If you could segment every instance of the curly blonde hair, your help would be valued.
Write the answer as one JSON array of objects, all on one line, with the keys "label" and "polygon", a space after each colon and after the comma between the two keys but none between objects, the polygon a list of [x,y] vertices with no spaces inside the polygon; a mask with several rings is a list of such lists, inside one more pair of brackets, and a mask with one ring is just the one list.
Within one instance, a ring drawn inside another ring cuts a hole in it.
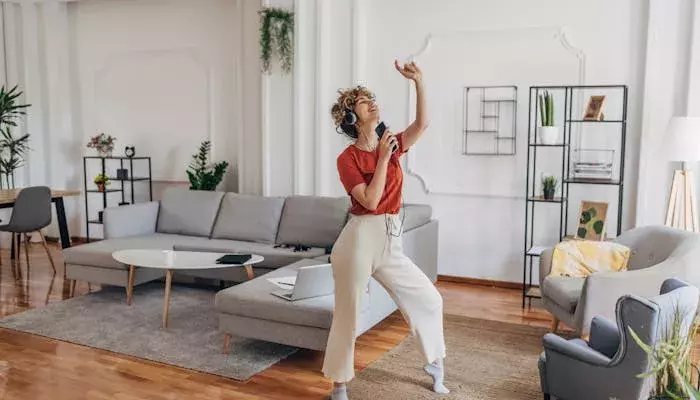
[{"label": "curly blonde hair", "polygon": [[359,85],[353,88],[343,89],[338,89],[338,96],[336,102],[331,109],[331,115],[336,128],[341,127],[344,133],[355,137],[354,132],[354,126],[352,129],[353,133],[346,131],[346,127],[349,129],[343,122],[345,117],[346,110],[348,109],[352,110],[358,98],[362,96],[368,97],[374,101],[375,97],[374,93],[364,86]]}]

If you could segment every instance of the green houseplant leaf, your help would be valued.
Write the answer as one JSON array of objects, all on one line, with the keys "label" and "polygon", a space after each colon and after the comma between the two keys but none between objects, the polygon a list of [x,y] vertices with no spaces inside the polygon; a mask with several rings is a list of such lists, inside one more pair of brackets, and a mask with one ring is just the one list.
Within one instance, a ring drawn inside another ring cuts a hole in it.
[{"label": "green houseplant leaf", "polygon": [[186,172],[190,185],[190,190],[201,190],[214,191],[223,179],[229,163],[225,161],[209,164],[209,155],[211,151],[211,142],[207,140],[201,143],[197,153],[194,154]]},{"label": "green houseplant leaf", "polygon": [[273,7],[265,7],[259,11],[260,19],[260,37],[259,41],[260,47],[262,70],[266,73],[270,73],[271,69],[271,61],[273,54],[273,50],[275,50],[280,60],[281,67],[284,73],[288,73],[292,70],[294,54],[293,38],[294,30],[294,13],[285,9]]}]

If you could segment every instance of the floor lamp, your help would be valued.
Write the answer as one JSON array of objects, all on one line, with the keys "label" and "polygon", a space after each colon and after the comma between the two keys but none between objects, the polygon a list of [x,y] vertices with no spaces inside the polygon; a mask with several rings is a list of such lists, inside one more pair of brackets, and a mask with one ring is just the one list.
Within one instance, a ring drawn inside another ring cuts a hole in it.
[{"label": "floor lamp", "polygon": [[674,171],[670,193],[665,225],[694,232],[700,232],[700,227],[696,210],[696,201],[693,183],[694,177],[692,171],[687,168],[688,162],[700,161],[700,117],[673,117],[670,122],[665,142],[667,152],[666,156],[669,161],[681,162],[682,168]]}]

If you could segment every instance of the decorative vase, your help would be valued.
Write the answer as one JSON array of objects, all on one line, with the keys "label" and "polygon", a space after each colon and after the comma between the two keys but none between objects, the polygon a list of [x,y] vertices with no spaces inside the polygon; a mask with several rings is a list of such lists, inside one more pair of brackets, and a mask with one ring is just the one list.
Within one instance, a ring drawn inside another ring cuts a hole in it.
[{"label": "decorative vase", "polygon": [[111,149],[99,148],[98,151],[99,156],[107,158],[112,157],[112,151]]},{"label": "decorative vase", "polygon": [[98,191],[100,192],[104,192],[105,188],[105,184],[103,183],[98,183],[97,186]]},{"label": "decorative vase", "polygon": [[540,143],[547,145],[552,145],[556,144],[560,142],[560,128],[556,126],[541,126],[539,129],[539,135]]},{"label": "decorative vase", "polygon": [[543,189],[543,196],[545,200],[551,200],[554,198],[555,190],[553,189]]}]

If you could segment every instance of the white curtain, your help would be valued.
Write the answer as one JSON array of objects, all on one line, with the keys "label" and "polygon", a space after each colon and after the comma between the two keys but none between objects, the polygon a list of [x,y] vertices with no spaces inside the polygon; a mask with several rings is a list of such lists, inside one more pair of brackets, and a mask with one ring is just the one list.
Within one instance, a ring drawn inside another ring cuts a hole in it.
[{"label": "white curtain", "polygon": [[[77,102],[71,93],[72,81],[70,61],[71,55],[68,2],[55,0],[40,1],[0,0],[0,84],[10,88],[16,85],[23,91],[22,102],[31,104],[23,123],[13,131],[15,137],[29,132],[29,148],[25,165],[15,172],[15,187],[46,185],[55,188],[66,188],[77,189],[82,187],[82,160],[70,158],[69,154],[80,154],[80,137],[74,130],[75,117],[73,104]],[[66,203],[70,226],[77,228],[76,218],[79,214],[79,200],[75,200]]]},{"label": "white curtain", "polygon": [[47,185],[55,187],[66,187],[70,181],[80,177],[79,160],[69,160],[62,157],[74,145],[73,134],[72,96],[70,92],[69,47],[69,37],[67,3],[57,1],[35,2],[15,2],[3,1],[2,6],[2,56],[0,83],[8,87],[18,86],[24,92],[23,101],[30,104],[24,123],[13,132],[16,136],[29,133],[30,150],[27,155],[25,167],[17,171],[14,181],[17,187],[32,185]]}]

